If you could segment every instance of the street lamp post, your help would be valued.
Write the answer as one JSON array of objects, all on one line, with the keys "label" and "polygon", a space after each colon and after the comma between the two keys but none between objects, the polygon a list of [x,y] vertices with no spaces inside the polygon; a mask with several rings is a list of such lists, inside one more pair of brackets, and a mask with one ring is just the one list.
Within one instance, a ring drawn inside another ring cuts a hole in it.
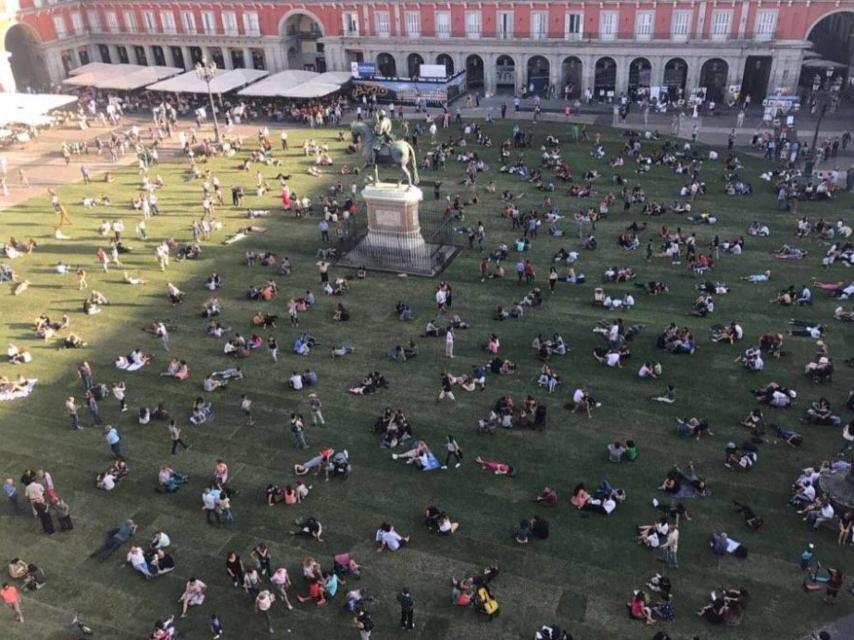
[{"label": "street lamp post", "polygon": [[215,62],[212,61],[208,62],[206,58],[202,58],[202,60],[196,64],[195,69],[198,78],[202,80],[206,83],[214,127],[215,137],[215,142],[220,143],[220,133],[213,96],[210,85],[211,81],[215,78],[217,69]]}]

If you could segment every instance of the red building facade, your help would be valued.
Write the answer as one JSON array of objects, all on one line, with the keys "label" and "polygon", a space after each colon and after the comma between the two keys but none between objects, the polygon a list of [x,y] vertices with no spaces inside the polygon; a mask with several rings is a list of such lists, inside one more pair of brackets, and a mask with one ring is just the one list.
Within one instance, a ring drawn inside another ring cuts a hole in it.
[{"label": "red building facade", "polygon": [[430,2],[380,1],[338,2],[319,0],[300,2],[149,2],[20,0],[20,6],[9,10],[13,19],[6,45],[18,80],[28,75],[15,65],[28,57],[30,83],[58,82],[74,67],[89,61],[159,64],[189,68],[203,56],[222,66],[280,69],[348,70],[352,61],[375,62],[383,75],[412,76],[421,64],[445,64],[449,72],[467,71],[467,85],[488,94],[531,89],[580,96],[589,89],[596,97],[641,91],[654,86],[687,92],[702,85],[721,96],[730,86],[741,86],[757,100],[773,90],[793,90],[797,85],[808,37],[816,23],[837,12],[854,12],[854,0],[641,0],[517,2],[483,1]]}]

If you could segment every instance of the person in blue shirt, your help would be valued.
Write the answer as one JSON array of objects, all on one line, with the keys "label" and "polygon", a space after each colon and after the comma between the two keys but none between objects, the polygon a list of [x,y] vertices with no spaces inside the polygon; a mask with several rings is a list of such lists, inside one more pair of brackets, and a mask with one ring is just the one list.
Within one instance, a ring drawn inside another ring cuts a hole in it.
[{"label": "person in blue shirt", "polygon": [[122,455],[120,442],[121,440],[119,433],[112,425],[106,425],[104,429],[104,437],[112,452],[115,457],[119,457]]}]

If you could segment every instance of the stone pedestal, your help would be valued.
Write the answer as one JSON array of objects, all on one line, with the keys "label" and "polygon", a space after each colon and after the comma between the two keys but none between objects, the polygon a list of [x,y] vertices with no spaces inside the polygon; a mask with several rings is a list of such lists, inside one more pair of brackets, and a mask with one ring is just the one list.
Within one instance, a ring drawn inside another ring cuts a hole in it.
[{"label": "stone pedestal", "polygon": [[411,275],[432,276],[442,271],[459,250],[451,244],[444,244],[439,234],[432,233],[439,243],[428,243],[423,236],[419,218],[419,205],[423,199],[423,192],[418,187],[379,182],[365,187],[362,193],[366,206],[366,225],[346,241],[350,247],[338,262],[338,266],[402,273]]},{"label": "stone pedestal", "polygon": [[426,250],[426,244],[421,232],[419,217],[419,204],[423,199],[423,192],[418,188],[386,183],[366,186],[362,193],[367,209],[368,233],[365,239],[367,245],[381,249],[385,247],[392,247],[396,250],[408,250],[416,253]]}]

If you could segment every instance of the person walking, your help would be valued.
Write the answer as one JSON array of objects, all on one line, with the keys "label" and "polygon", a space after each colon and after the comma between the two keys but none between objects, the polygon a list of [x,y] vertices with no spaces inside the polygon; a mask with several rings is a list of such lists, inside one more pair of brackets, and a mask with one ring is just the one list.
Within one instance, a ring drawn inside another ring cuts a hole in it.
[{"label": "person walking", "polygon": [[446,331],[445,344],[445,356],[452,359],[454,358],[454,332],[453,328],[449,326]]},{"label": "person walking", "polygon": [[278,362],[278,355],[279,347],[277,342],[274,336],[269,336],[267,342],[267,346],[271,356],[273,362]]},{"label": "person walking", "polygon": [[245,394],[241,396],[240,407],[241,411],[246,419],[244,425],[250,427],[255,425],[255,421],[252,417],[252,400]]},{"label": "person walking", "polygon": [[11,609],[12,609],[19,623],[23,623],[24,620],[20,604],[21,602],[21,597],[19,592],[16,587],[4,582],[0,591],[0,598],[2,598],[4,604]]},{"label": "person walking", "polygon": [[290,602],[286,591],[291,587],[291,581],[286,568],[280,566],[273,574],[270,578],[271,583],[274,587],[275,593],[285,604],[289,610],[293,610],[293,606]]},{"label": "person walking", "polygon": [[202,507],[205,512],[206,518],[206,522],[211,525],[214,518],[217,523],[221,523],[220,515],[217,509],[217,496],[210,488],[206,488],[203,492],[202,497],[203,506]]},{"label": "person walking", "polygon": [[111,425],[105,425],[104,430],[104,438],[109,446],[114,457],[118,458],[122,456],[121,447],[121,438],[116,428]]},{"label": "person walking", "polygon": [[414,609],[415,603],[408,587],[404,586],[397,596],[397,600],[401,608],[401,616],[400,625],[402,629],[411,630],[415,628],[414,621]]},{"label": "person walking", "polygon": [[461,447],[452,434],[448,434],[447,438],[446,447],[447,452],[445,462],[442,468],[444,470],[448,468],[451,458],[455,458],[455,468],[460,468],[463,458],[463,453]]},{"label": "person walking", "polygon": [[171,419],[168,427],[171,444],[171,454],[176,455],[179,446],[182,446],[185,450],[189,449],[189,445],[186,444],[181,437],[181,430],[174,419]]},{"label": "person walking", "polygon": [[157,322],[154,327],[155,335],[159,340],[162,347],[166,352],[170,352],[169,341],[169,333],[165,323],[161,322]]},{"label": "person walking", "polygon": [[82,430],[79,421],[79,416],[78,409],[75,398],[73,396],[69,396],[65,403],[65,407],[71,422],[71,430]]},{"label": "person walking", "polygon": [[119,401],[120,407],[121,412],[127,412],[126,384],[123,380],[112,384],[112,392],[115,398]]},{"label": "person walking", "polygon": [[308,444],[305,437],[304,428],[302,420],[297,414],[291,414],[291,431],[295,446],[300,449],[307,449],[309,445]]}]

